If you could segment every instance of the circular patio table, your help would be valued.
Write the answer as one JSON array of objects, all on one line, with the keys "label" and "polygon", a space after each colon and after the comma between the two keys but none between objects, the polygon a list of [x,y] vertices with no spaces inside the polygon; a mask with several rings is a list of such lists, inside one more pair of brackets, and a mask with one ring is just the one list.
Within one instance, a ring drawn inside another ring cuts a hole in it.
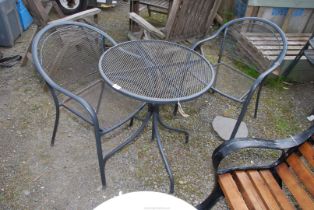
[{"label": "circular patio table", "polygon": [[170,130],[185,134],[187,144],[189,135],[187,131],[171,127],[165,124],[161,119],[159,115],[159,106],[163,104],[174,104],[195,99],[203,94],[212,86],[215,76],[215,72],[211,64],[201,55],[188,47],[182,46],[172,42],[157,40],[140,40],[138,41],[131,41],[118,44],[105,51],[101,57],[99,63],[99,71],[105,81],[115,90],[132,98],[146,102],[148,105],[148,111],[145,119],[150,119],[152,116],[152,141],[156,138],[159,151],[161,156],[170,180],[170,193],[174,193],[174,179],[163,148],[158,130],[158,124]]},{"label": "circular patio table", "polygon": [[195,210],[197,209],[185,201],[171,195],[163,193],[158,192],[146,191],[140,191],[138,192],[133,192],[121,195],[110,199],[97,206],[94,210],[119,210],[123,209],[146,210]]}]

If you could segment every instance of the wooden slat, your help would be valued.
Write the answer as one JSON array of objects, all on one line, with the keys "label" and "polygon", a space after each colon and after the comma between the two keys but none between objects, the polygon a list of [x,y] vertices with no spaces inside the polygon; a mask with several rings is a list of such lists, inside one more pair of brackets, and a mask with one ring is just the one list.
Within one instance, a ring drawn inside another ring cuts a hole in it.
[{"label": "wooden slat", "polygon": [[276,169],[278,174],[288,188],[290,192],[291,192],[301,208],[304,209],[311,209],[313,210],[314,203],[306,192],[300,185],[297,181],[296,179],[290,171],[288,167],[285,163],[283,163],[276,167]]},{"label": "wooden slat", "polygon": [[[281,49],[281,46],[276,46],[272,45],[268,46],[260,45],[255,47],[258,49],[262,49],[261,50],[265,49],[268,50],[277,49]],[[288,50],[300,50],[304,47],[302,46],[300,46],[300,45],[298,46],[288,46]]]},{"label": "wooden slat", "polygon": [[235,174],[236,180],[245,201],[246,202],[249,209],[266,209],[266,207],[263,201],[260,197],[254,186],[246,172],[242,171],[236,171]]},{"label": "wooden slat", "polygon": [[308,142],[304,143],[300,148],[299,146],[299,150],[302,154],[312,167],[314,167],[314,151],[313,146],[309,143]]},{"label": "wooden slat", "polygon": [[230,208],[233,209],[239,209],[244,210],[248,209],[244,200],[240,192],[239,191],[235,182],[233,179],[232,175],[229,173],[221,175],[218,176],[218,178],[219,185],[220,185],[223,192]]},{"label": "wooden slat", "polygon": [[287,158],[287,161],[290,166],[298,177],[302,182],[308,191],[313,195],[314,195],[314,177],[312,173],[304,164],[299,157],[294,153]]},{"label": "wooden slat", "polygon": [[[284,60],[294,60],[295,58],[295,56],[285,56]],[[270,60],[274,60],[277,59],[277,56],[268,56],[266,57]],[[303,56],[299,59],[301,60],[305,60],[308,59],[304,56]]]},{"label": "wooden slat", "polygon": [[287,210],[294,210],[294,208],[282,190],[279,185],[276,181],[272,174],[269,170],[261,170],[260,173],[267,184],[270,190],[274,196],[276,200],[280,205],[282,209]]},{"label": "wooden slat", "polygon": [[[270,55],[280,55],[278,54],[282,51],[276,50],[261,50],[262,54],[267,56]],[[290,56],[289,55],[295,56],[299,54],[300,50],[288,50],[286,54],[286,55]]]},{"label": "wooden slat", "polygon": [[[248,39],[250,40],[261,41],[265,41],[276,40],[278,39],[274,36],[263,36],[261,35],[260,37],[256,36],[249,36]],[[292,37],[287,37],[287,40],[294,41],[304,41],[304,43],[308,41],[309,39],[310,38],[305,36],[300,37],[294,36]]]},{"label": "wooden slat", "polygon": [[[309,37],[313,34],[309,33],[285,33],[286,37]],[[270,33],[263,33],[265,34],[261,33],[251,32],[246,32],[245,35],[248,36],[274,36],[274,34]],[[280,35],[276,33],[275,35],[277,36]]]},{"label": "wooden slat", "polygon": [[87,10],[80,12],[76,13],[72,15],[67,16],[63,18],[58,19],[53,21],[48,22],[48,24],[53,24],[65,21],[73,20],[72,21],[83,18],[89,17],[97,14],[101,12],[102,11],[98,8],[94,8],[92,9]]},{"label": "wooden slat", "polygon": [[[265,41],[249,41],[251,42],[255,45],[267,45],[265,46],[270,45],[282,45],[282,43],[278,41],[269,41],[265,40],[267,41],[263,40]],[[288,39],[287,43],[288,41],[288,45],[299,45],[304,46],[305,42],[303,41],[289,41]]]},{"label": "wooden slat", "polygon": [[130,13],[129,14],[129,18],[133,21],[137,23],[139,25],[146,30],[162,39],[165,38],[165,34],[163,33],[158,29],[152,25],[143,18],[137,14],[132,12]]},{"label": "wooden slat", "polygon": [[260,196],[263,200],[268,209],[276,210],[280,210],[281,209],[279,205],[265,182],[257,170],[250,170],[247,172],[250,178],[258,192]]},{"label": "wooden slat", "polygon": [[269,7],[283,7],[302,8],[314,8],[314,5],[312,0],[295,0],[297,1],[291,0],[276,0],[278,1],[270,0],[249,0],[248,3],[248,5],[252,6]]}]

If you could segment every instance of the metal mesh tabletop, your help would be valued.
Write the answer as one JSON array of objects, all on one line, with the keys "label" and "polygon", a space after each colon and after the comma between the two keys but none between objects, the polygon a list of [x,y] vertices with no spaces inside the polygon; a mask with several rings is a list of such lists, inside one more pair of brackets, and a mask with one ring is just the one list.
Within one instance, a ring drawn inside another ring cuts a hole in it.
[{"label": "metal mesh tabletop", "polygon": [[214,72],[210,63],[203,56],[188,48],[171,42],[155,40],[142,40],[140,41],[132,41],[119,44],[106,51],[101,57],[99,64],[100,72],[105,80],[114,88],[120,92],[140,100],[152,103],[167,103],[190,100],[202,94],[210,88],[214,79]]}]

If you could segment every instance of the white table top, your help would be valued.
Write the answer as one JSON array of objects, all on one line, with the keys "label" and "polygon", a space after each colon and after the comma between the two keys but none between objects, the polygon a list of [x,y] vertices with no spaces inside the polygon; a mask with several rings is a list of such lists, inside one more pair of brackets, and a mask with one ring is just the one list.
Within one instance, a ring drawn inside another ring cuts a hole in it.
[{"label": "white table top", "polygon": [[144,191],[140,191],[138,192],[133,192],[121,195],[108,200],[96,207],[94,210],[196,210],[196,208],[184,201],[174,196],[167,194],[158,192]]}]

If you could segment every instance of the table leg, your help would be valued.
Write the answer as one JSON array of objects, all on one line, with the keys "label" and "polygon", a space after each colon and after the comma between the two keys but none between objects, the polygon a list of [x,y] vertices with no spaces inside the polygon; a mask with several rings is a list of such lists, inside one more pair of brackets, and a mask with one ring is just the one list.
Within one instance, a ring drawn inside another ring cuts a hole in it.
[{"label": "table leg", "polygon": [[174,193],[174,178],[170,167],[166,156],[163,150],[163,146],[161,142],[160,136],[158,130],[158,123],[159,113],[155,111],[153,113],[153,132],[155,137],[157,141],[158,148],[163,161],[164,165],[169,177],[170,181],[170,193]]},{"label": "table leg", "polygon": [[166,128],[166,129],[171,130],[176,132],[185,134],[185,143],[188,143],[189,139],[189,133],[186,131],[181,129],[170,127],[170,126],[165,124],[161,119],[159,115],[158,116],[158,121],[160,124],[161,125]]}]

